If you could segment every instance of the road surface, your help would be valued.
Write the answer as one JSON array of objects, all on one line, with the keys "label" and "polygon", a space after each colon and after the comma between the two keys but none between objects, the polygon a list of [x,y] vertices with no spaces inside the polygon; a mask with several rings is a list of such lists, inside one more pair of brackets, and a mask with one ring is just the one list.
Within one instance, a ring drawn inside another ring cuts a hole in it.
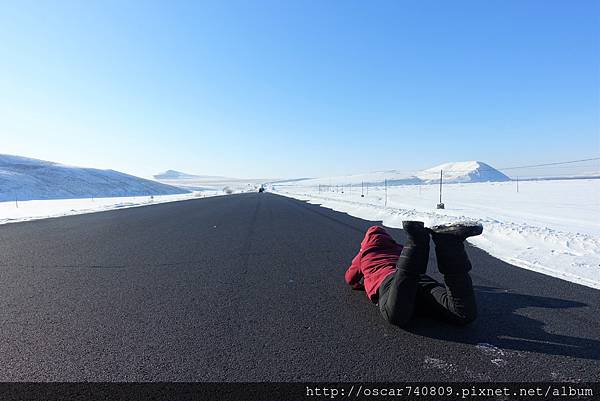
[{"label": "road surface", "polygon": [[[600,375],[600,291],[511,266],[473,247],[468,248],[474,266],[472,274],[479,302],[479,320],[462,329],[426,319],[417,320],[408,331],[387,324],[363,293],[348,289],[342,277],[370,222],[271,193],[254,193],[186,201],[0,226],[0,381],[473,381],[596,381]],[[393,229],[392,235],[403,242],[403,231]],[[433,251],[429,271],[436,271]]]}]

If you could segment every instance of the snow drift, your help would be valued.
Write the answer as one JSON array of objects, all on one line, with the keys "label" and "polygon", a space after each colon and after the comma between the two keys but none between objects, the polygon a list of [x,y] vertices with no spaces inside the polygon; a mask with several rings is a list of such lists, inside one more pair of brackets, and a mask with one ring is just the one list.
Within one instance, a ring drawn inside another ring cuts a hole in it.
[{"label": "snow drift", "polygon": [[52,162],[17,156],[0,154],[0,201],[55,199],[66,199],[100,197],[144,196],[153,195],[170,195],[188,193],[188,190],[137,177],[112,170],[104,170],[89,168],[74,167]]}]

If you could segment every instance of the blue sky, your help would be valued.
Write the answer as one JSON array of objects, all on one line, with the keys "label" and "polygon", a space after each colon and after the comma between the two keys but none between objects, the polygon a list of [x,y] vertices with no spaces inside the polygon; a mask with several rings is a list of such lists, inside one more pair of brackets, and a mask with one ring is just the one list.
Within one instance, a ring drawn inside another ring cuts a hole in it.
[{"label": "blue sky", "polygon": [[0,153],[9,153],[79,165],[114,169],[145,176],[170,168],[199,174],[251,177],[321,176],[390,169],[414,170],[449,161],[478,160],[500,167],[600,156],[600,9],[598,1],[288,1],[153,2],[149,1],[2,2],[0,20]]}]

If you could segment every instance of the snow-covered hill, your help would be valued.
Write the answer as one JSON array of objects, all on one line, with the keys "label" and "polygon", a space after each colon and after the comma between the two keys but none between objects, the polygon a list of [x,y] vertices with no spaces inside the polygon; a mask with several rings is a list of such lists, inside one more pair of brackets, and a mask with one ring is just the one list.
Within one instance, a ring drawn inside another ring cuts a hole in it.
[{"label": "snow-covered hill", "polygon": [[477,161],[469,161],[465,162],[446,163],[422,171],[416,174],[419,179],[425,183],[438,182],[440,177],[440,171],[443,171],[443,181],[455,183],[464,182],[495,182],[510,181],[509,177],[497,170],[487,164]]},{"label": "snow-covered hill", "polygon": [[41,199],[65,199],[99,197],[109,197],[180,194],[190,192],[183,189],[157,182],[140,178],[112,170],[104,170],[89,168],[74,167],[52,162],[17,156],[0,154],[0,201],[28,200]]},{"label": "snow-covered hill", "polygon": [[324,177],[311,179],[282,182],[276,184],[291,185],[313,186],[320,185],[361,185],[361,184],[382,185],[386,180],[389,185],[405,185],[438,182],[440,175],[442,169],[444,182],[449,183],[476,182],[493,182],[510,181],[510,178],[487,164],[477,161],[461,162],[447,163],[424,170],[416,172],[407,172],[395,170],[381,171],[344,176]]}]

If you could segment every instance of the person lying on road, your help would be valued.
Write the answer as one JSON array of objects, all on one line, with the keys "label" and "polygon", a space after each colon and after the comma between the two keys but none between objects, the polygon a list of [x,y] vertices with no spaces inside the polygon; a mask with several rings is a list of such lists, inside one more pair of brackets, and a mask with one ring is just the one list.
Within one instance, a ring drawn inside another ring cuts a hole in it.
[{"label": "person lying on road", "polygon": [[[453,324],[464,325],[475,320],[477,312],[474,292],[469,272],[472,267],[464,247],[464,239],[481,234],[484,228],[479,223],[460,223],[426,228],[421,221],[403,221],[403,228],[408,237],[406,244],[402,245],[398,243],[381,226],[373,226],[368,229],[362,242],[360,250],[345,273],[346,282],[355,289],[364,290],[371,301],[378,304],[381,314],[389,323],[399,326],[406,326],[414,315],[434,317]],[[444,276],[445,286],[425,274],[429,258],[429,249],[430,237],[433,239],[439,272]]]}]

